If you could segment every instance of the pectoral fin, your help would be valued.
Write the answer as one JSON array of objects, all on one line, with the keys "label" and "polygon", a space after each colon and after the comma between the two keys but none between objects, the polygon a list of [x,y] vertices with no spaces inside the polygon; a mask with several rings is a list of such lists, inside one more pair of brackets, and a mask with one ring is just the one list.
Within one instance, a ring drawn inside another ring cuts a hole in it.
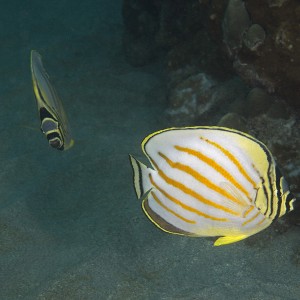
[{"label": "pectoral fin", "polygon": [[227,206],[231,209],[235,211],[239,212],[241,217],[244,218],[246,214],[245,214],[249,209],[251,205],[251,204],[247,198],[241,193],[240,192],[236,187],[231,184],[227,182],[221,182],[220,185],[223,189],[227,191],[238,203],[236,202],[227,202]]},{"label": "pectoral fin", "polygon": [[237,236],[227,236],[221,237],[216,240],[214,244],[214,246],[220,246],[229,244],[237,242],[244,239],[248,237],[248,235],[241,235]]}]

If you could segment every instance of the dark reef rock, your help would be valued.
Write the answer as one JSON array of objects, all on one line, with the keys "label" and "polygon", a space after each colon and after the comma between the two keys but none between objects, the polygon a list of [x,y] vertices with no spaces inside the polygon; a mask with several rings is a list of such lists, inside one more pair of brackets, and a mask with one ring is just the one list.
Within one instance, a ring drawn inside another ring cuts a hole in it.
[{"label": "dark reef rock", "polygon": [[[251,18],[253,24],[259,24],[266,34],[264,40],[257,49],[256,53],[244,47],[239,54],[238,58],[241,63],[247,65],[251,70],[251,74],[250,78],[244,75],[247,71],[240,72],[241,76],[248,82],[252,80],[256,76],[256,82],[261,86],[266,88],[270,91],[274,91],[278,95],[285,99],[287,102],[295,107],[300,108],[300,14],[300,4],[299,0],[279,1],[245,0],[245,4]],[[257,34],[263,38],[263,33],[261,29]]]},{"label": "dark reef rock", "polygon": [[[188,76],[184,79],[176,81],[169,90],[168,98],[169,106],[167,113],[172,121],[173,125],[196,125],[203,124],[210,125],[215,125],[224,114],[224,111],[228,111],[233,113],[244,112],[239,106],[240,102],[244,105],[246,96],[248,90],[240,80],[236,77],[229,80],[222,81],[217,81],[213,79],[205,73],[199,73],[194,75]],[[185,74],[184,69],[180,69],[180,74]],[[233,128],[235,126],[228,126]]]},{"label": "dark reef rock", "polygon": [[172,72],[189,65],[197,68],[197,72],[202,71],[214,74],[219,77],[229,76],[230,70],[230,64],[222,53],[222,49],[212,40],[210,32],[205,27],[207,24],[207,7],[200,4],[198,0],[183,1],[181,0],[123,0],[123,16],[125,31],[124,29],[123,42],[125,55],[129,63],[135,66],[145,65],[158,56],[164,54],[168,71]]},{"label": "dark reef rock", "polygon": [[218,123],[218,126],[230,128],[235,129],[242,131],[247,131],[246,122],[246,120],[241,116],[236,113],[227,113],[222,117]]},{"label": "dark reef rock", "polygon": [[247,96],[246,102],[247,114],[250,117],[254,117],[262,114],[267,112],[270,108],[273,103],[273,98],[262,89],[260,88],[253,88],[249,93]]},{"label": "dark reef rock", "polygon": [[[201,1],[203,6],[206,6],[208,11],[213,18],[207,18],[208,22],[206,27],[221,49],[223,43],[229,59],[231,59],[233,64],[233,68],[240,77],[251,87],[260,87],[266,89],[267,92],[273,93],[282,98],[295,108],[300,109],[300,4],[299,0],[249,0],[241,1],[216,0],[212,1]],[[240,30],[234,29],[229,34],[230,27],[223,26],[232,22],[240,22]],[[239,17],[235,16],[234,11],[231,5],[234,1],[238,3],[239,10],[243,11]],[[243,8],[244,6],[250,17],[251,24],[247,27],[248,18]],[[228,14],[229,7],[233,12]],[[232,18],[231,22],[228,18]]]},{"label": "dark reef rock", "polygon": [[228,53],[230,57],[234,57],[239,51],[242,45],[243,36],[250,26],[251,22],[250,17],[247,11],[243,0],[229,0],[225,11],[222,24],[223,32],[223,38],[224,42],[227,47]]},{"label": "dark reef rock", "polygon": [[124,37],[124,45],[126,57],[131,64],[138,66],[146,64],[162,53],[167,53],[165,58],[167,67],[170,72],[189,66],[196,69],[195,73],[205,72],[219,80],[231,75],[230,70],[236,72],[250,88],[259,87],[282,98],[288,103],[296,108],[300,109],[300,0],[191,0],[187,1],[177,0],[123,0],[123,15],[125,28]]},{"label": "dark reef rock", "polygon": [[215,93],[214,87],[216,83],[204,73],[201,73],[190,76],[176,85],[175,87],[171,89],[168,98],[170,107],[167,112],[170,117],[172,117],[172,120],[178,124],[182,123],[183,124],[187,121],[186,123],[192,122],[200,116],[206,115],[212,109],[217,105],[220,99],[213,97],[214,91]]},{"label": "dark reef rock", "polygon": [[251,51],[257,51],[258,47],[264,43],[266,37],[266,33],[264,29],[258,24],[252,24],[246,31],[244,34],[243,39],[244,45]]}]

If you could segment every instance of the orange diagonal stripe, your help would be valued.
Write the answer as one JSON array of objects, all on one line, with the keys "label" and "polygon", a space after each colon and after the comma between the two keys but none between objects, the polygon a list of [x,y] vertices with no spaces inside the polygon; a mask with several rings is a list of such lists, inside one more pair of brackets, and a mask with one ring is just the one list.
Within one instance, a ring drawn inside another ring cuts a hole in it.
[{"label": "orange diagonal stripe", "polygon": [[157,185],[154,181],[150,173],[149,175],[150,181],[155,188],[159,191],[167,198],[174,203],[180,206],[184,209],[188,211],[196,214],[202,217],[217,221],[227,221],[227,219],[223,218],[219,218],[211,216],[200,211],[192,207],[185,204],[179,200],[172,196],[164,190]]},{"label": "orange diagonal stripe", "polygon": [[218,144],[214,142],[207,139],[204,139],[200,137],[200,139],[201,139],[212,145],[217,148],[223,153],[232,161],[247,180],[254,186],[256,185],[255,183],[247,173],[245,170],[236,158],[229,151]]},{"label": "orange diagonal stripe", "polygon": [[153,166],[155,167],[159,174],[167,183],[180,190],[184,193],[189,195],[201,202],[205,204],[224,211],[228,213],[236,216],[240,216],[240,213],[234,211],[224,206],[218,204],[212,201],[207,199],[193,190],[189,188],[183,184],[169,177],[160,169],[158,167],[155,161],[152,159]]},{"label": "orange diagonal stripe", "polygon": [[180,215],[163,204],[152,190],[151,193],[155,201],[162,207],[167,211],[175,216],[180,219],[188,223],[194,224],[197,223],[193,220],[190,220],[185,218]]},{"label": "orange diagonal stripe", "polygon": [[190,175],[196,179],[196,180],[205,185],[209,188],[220,194],[225,197],[240,205],[244,205],[241,201],[234,197],[229,193],[225,190],[216,185],[196,171],[190,167],[186,165],[182,164],[178,162],[174,162],[171,160],[166,156],[160,152],[159,151],[159,155],[166,160],[166,161],[171,167],[182,171]]},{"label": "orange diagonal stripe", "polygon": [[255,225],[258,226],[262,224],[266,219],[267,218],[264,218]]},{"label": "orange diagonal stripe", "polygon": [[247,218],[246,217],[254,208],[254,206],[250,206],[249,209],[247,209],[243,216],[243,217]]},{"label": "orange diagonal stripe", "polygon": [[247,196],[247,198],[251,199],[249,194],[245,188],[238,182],[235,179],[231,174],[220,165],[217,163],[211,158],[198,151],[188,148],[182,147],[177,145],[173,146],[178,150],[189,154],[194,156],[200,160],[204,162],[213,168],[237,188]]},{"label": "orange diagonal stripe", "polygon": [[260,212],[257,212],[255,215],[248,220],[242,223],[242,227],[243,226],[251,222],[257,217],[260,215]]}]

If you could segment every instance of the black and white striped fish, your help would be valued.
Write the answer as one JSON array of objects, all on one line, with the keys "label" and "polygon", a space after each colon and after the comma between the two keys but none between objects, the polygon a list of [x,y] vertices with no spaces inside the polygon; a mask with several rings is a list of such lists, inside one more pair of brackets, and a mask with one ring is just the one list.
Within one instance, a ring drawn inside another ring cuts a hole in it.
[{"label": "black and white striped fish", "polygon": [[215,246],[233,243],[246,238],[266,228],[275,220],[294,208],[295,198],[290,191],[287,183],[281,174],[270,151],[264,144],[248,134],[231,129],[220,127],[189,127],[185,128],[172,128],[156,132],[146,137],[142,143],[143,151],[150,161],[153,168],[148,168],[130,155],[130,159],[134,174],[134,186],[138,198],[143,198],[142,207],[145,213],[152,222],[161,229],[169,233],[192,236],[222,236],[215,241]]},{"label": "black and white striped fish", "polygon": [[50,145],[59,150],[66,150],[73,146],[74,142],[71,136],[68,122],[61,102],[54,88],[49,81],[49,77],[43,66],[41,56],[37,51],[33,50],[31,52],[31,69],[34,92],[38,108],[39,115],[41,123],[41,130],[47,138]]}]

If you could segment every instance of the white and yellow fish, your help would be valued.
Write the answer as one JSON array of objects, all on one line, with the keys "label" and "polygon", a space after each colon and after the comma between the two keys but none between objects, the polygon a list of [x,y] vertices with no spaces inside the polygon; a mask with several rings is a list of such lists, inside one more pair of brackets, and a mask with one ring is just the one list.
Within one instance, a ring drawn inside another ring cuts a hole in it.
[{"label": "white and yellow fish", "polygon": [[31,69],[34,92],[38,108],[39,115],[41,123],[41,130],[47,138],[50,145],[59,150],[66,150],[73,146],[74,142],[71,136],[68,121],[61,102],[54,88],[49,81],[49,77],[43,66],[41,56],[37,51],[33,50],[31,52]]},{"label": "white and yellow fish", "polygon": [[281,174],[270,151],[264,144],[248,134],[236,130],[220,127],[187,127],[185,128],[172,128],[156,132],[146,137],[142,143],[143,151],[150,161],[153,168],[148,168],[130,155],[130,159],[134,174],[134,186],[138,198],[142,198],[142,207],[145,213],[152,222],[165,232],[182,235],[193,236],[220,236],[213,245],[218,246],[233,243],[244,239],[266,228],[276,219],[293,209],[296,199],[290,191],[287,183]]}]

